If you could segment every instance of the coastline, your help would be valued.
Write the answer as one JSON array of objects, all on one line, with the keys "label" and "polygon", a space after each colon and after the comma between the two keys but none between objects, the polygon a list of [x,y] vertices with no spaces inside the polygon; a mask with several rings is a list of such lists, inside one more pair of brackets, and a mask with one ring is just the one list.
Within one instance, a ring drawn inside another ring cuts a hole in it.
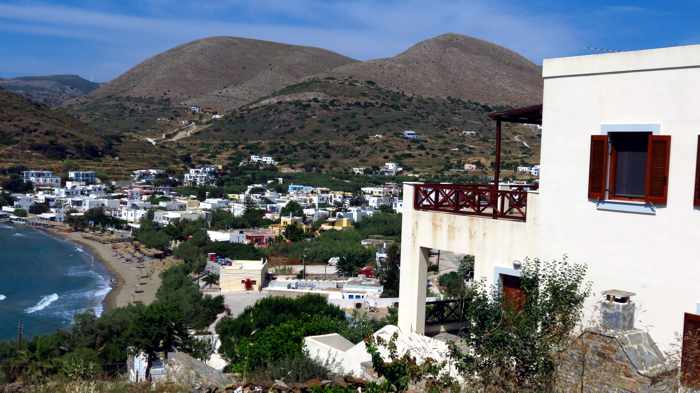
[{"label": "coastline", "polygon": [[129,242],[118,243],[113,249],[114,244],[105,244],[85,237],[85,235],[96,236],[83,232],[71,232],[65,231],[66,227],[56,224],[43,227],[34,227],[50,234],[84,247],[111,275],[110,291],[103,300],[104,312],[136,303],[149,304],[155,300],[155,295],[160,285],[160,273],[170,265],[168,260],[153,260],[146,263],[143,268],[139,268],[136,263],[130,262],[126,256],[133,248]]}]

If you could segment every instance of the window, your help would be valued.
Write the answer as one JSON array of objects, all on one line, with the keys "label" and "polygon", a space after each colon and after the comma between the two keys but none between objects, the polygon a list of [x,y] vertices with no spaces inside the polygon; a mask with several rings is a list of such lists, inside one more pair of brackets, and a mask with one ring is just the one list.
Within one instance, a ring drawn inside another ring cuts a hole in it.
[{"label": "window", "polygon": [[611,150],[610,178],[609,183],[610,199],[644,199],[645,194],[646,160],[647,162],[648,142],[650,133],[611,133],[609,137]]},{"label": "window", "polygon": [[588,197],[593,200],[602,200],[606,199],[621,200],[644,201],[656,204],[666,204],[667,196],[670,147],[670,136],[653,135],[649,132],[612,132],[608,135],[595,135],[591,137]]}]

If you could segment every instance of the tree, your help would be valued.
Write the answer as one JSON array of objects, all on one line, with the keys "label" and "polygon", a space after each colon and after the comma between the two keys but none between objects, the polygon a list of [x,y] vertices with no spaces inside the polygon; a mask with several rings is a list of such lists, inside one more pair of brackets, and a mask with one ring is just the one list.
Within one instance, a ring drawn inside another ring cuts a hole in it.
[{"label": "tree", "polygon": [[585,282],[586,265],[574,264],[564,258],[559,261],[544,262],[538,259],[526,260],[522,265],[521,287],[524,293],[522,308],[514,306],[497,287],[489,290],[479,283],[472,283],[462,299],[466,321],[463,331],[465,344],[470,350],[464,353],[456,352],[462,374],[471,379],[471,383],[499,391],[540,392],[549,392],[553,390],[556,353],[568,347],[572,332],[580,320],[584,302],[590,293],[590,284]]},{"label": "tree", "polygon": [[470,281],[474,280],[474,260],[475,262],[474,256],[470,255],[465,255],[459,264],[458,268],[458,272],[460,276],[463,280]]},{"label": "tree", "polygon": [[379,267],[378,272],[378,276],[383,286],[384,290],[381,297],[398,297],[399,291],[400,267],[400,249],[398,244],[392,242],[387,249],[387,256],[384,262]]},{"label": "tree", "polygon": [[4,192],[0,192],[0,207],[5,206],[12,206],[14,203],[15,199],[12,197],[10,193]]},{"label": "tree", "polygon": [[465,286],[464,280],[462,276],[457,272],[453,271],[439,276],[438,281],[439,284],[442,288],[448,298],[456,298],[460,297],[464,294]]},{"label": "tree", "polygon": [[303,337],[311,335],[343,331],[347,326],[344,312],[336,306],[328,304],[326,299],[319,295],[305,295],[295,299],[276,297],[263,298],[235,318],[226,317],[217,324],[216,329],[222,343],[220,351],[231,363],[230,367],[238,371],[251,371],[257,368],[264,368],[266,364],[277,359],[294,357],[302,354]]},{"label": "tree", "polygon": [[2,188],[6,191],[13,193],[25,193],[33,191],[33,184],[30,182],[25,182],[22,177],[16,174],[12,174],[8,179],[1,183]]},{"label": "tree", "polygon": [[218,285],[219,283],[219,274],[210,273],[205,276],[204,276],[202,280],[205,284],[205,285],[210,287],[214,285]]},{"label": "tree", "polygon": [[304,217],[303,209],[301,205],[295,201],[290,201],[280,210],[280,215],[285,217],[289,216],[298,217]]},{"label": "tree", "polygon": [[401,235],[402,215],[395,213],[380,212],[357,223],[355,228],[365,237],[375,235],[379,235],[387,238],[400,239]]},{"label": "tree", "polygon": [[286,239],[293,242],[301,241],[305,238],[305,234],[303,230],[299,226],[292,224],[285,226],[283,234]]}]

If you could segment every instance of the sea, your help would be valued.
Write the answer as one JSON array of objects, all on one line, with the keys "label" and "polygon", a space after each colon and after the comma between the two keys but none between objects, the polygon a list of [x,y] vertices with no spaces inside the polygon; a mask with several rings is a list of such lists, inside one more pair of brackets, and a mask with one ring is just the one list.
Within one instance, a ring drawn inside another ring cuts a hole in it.
[{"label": "sea", "polygon": [[99,315],[103,312],[103,301],[111,289],[111,275],[101,263],[90,253],[79,245],[38,230],[22,225],[0,223],[0,340],[13,339],[17,336],[18,326],[21,321],[25,338],[57,331],[56,330],[69,328],[76,314],[89,311]]}]

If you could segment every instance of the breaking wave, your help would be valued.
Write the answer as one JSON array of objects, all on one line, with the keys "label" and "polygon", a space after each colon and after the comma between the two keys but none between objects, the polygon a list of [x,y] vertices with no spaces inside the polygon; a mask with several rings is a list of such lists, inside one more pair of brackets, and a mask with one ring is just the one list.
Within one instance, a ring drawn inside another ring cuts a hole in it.
[{"label": "breaking wave", "polygon": [[25,309],[25,313],[30,314],[40,311],[46,308],[54,302],[59,299],[58,294],[54,293],[53,294],[42,297],[40,301],[34,306]]},{"label": "breaking wave", "polygon": [[2,301],[6,299],[7,297],[4,295],[0,294],[0,301]]}]

